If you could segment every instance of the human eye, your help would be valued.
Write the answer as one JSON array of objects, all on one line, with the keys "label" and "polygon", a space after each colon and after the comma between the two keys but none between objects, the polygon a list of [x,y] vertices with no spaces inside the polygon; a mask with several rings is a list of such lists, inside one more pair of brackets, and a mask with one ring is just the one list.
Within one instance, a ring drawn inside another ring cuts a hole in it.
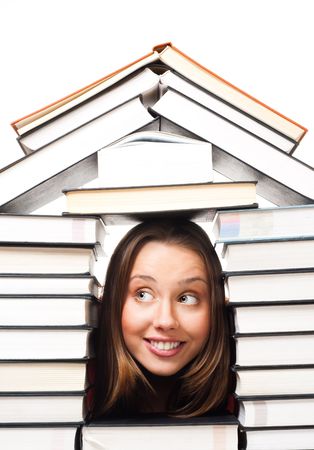
[{"label": "human eye", "polygon": [[140,289],[142,290],[138,290],[135,295],[136,300],[137,300],[140,302],[149,302],[153,300],[153,296],[150,292]]},{"label": "human eye", "polygon": [[179,302],[183,304],[190,305],[195,305],[199,303],[199,301],[198,297],[192,294],[185,294],[179,297]]}]

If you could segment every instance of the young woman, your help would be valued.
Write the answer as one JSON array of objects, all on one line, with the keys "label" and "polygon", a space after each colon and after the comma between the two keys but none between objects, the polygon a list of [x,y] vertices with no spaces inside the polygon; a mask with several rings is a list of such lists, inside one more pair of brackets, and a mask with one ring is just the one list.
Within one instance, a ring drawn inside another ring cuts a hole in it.
[{"label": "young woman", "polygon": [[130,230],[117,246],[109,264],[101,308],[97,340],[97,360],[95,393],[92,417],[109,416],[128,416],[144,413],[161,413],[179,417],[191,417],[218,410],[224,406],[228,387],[229,348],[223,286],[220,263],[206,233],[196,224],[187,220],[173,220],[145,221]]}]

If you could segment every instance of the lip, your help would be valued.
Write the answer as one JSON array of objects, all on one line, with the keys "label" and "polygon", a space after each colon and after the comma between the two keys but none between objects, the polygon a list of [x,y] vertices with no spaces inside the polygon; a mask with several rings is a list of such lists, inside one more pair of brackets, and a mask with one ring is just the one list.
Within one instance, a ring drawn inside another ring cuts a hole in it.
[{"label": "lip", "polygon": [[[171,357],[176,355],[181,352],[186,342],[173,339],[165,338],[144,338],[144,342],[149,351],[154,354],[161,357]],[[179,346],[175,348],[167,350],[162,350],[155,347],[151,344],[151,341],[164,342],[180,342]]]}]

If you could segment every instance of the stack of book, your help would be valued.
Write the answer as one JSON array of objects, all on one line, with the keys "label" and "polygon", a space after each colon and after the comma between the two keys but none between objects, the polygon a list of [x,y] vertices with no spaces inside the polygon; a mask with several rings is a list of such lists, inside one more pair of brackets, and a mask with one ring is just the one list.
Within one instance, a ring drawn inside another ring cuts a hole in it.
[{"label": "stack of book", "polygon": [[105,237],[104,226],[99,218],[70,218],[58,216],[0,215],[1,244],[0,251],[0,436],[2,448],[30,448],[35,449],[52,448],[49,443],[55,443],[55,448],[62,450],[72,448],[77,428],[85,419],[85,400],[90,382],[86,369],[88,360],[93,357],[92,330],[97,324],[97,305],[95,299],[100,295],[100,285],[94,276],[96,264],[102,264],[102,248]]},{"label": "stack of book", "polygon": [[226,279],[226,294],[234,330],[235,354],[232,368],[235,379],[235,394],[239,404],[238,416],[241,426],[241,449],[253,450],[270,448],[278,450],[312,449],[314,440],[314,297],[314,205],[296,207],[227,212],[219,212],[214,221],[212,236],[224,270]]},{"label": "stack of book", "polygon": [[[26,156],[0,171],[0,184],[7,187],[0,190],[1,211],[30,213],[62,196],[62,190],[66,188],[78,188],[98,178],[97,152],[118,140],[139,130],[165,131],[210,142],[213,146],[213,169],[233,181],[258,181],[257,193],[274,204],[287,205],[311,203],[314,197],[313,178],[313,169],[295,158],[292,153],[308,130],[278,113],[192,60],[172,45],[168,43],[155,47],[151,53],[121,69],[60,100],[16,121],[12,124],[18,135],[18,140]],[[127,171],[128,167],[120,163],[120,172]]]},{"label": "stack of book", "polygon": [[[95,326],[91,298],[100,295],[99,289],[104,283],[108,259],[117,242],[129,227],[149,216],[175,214],[211,223],[218,209],[220,213],[215,221],[216,239],[221,238],[218,224],[221,217],[228,217],[225,210],[237,208],[241,218],[247,217],[255,240],[262,221],[257,208],[258,195],[278,206],[313,204],[314,194],[313,169],[292,156],[306,132],[305,128],[265,105],[194,61],[171,44],[167,43],[155,47],[151,53],[68,96],[12,123],[25,156],[0,171],[0,229],[1,236],[0,263],[4,272],[0,277],[1,309],[3,339],[12,344],[3,346],[1,357],[8,365],[0,364],[7,371],[8,384],[2,387],[3,395],[1,442],[14,442],[10,425],[29,424],[18,429],[16,448],[29,441],[31,449],[72,449],[77,424],[85,419],[82,410],[86,387],[85,359],[93,355],[85,350],[91,327]],[[305,225],[286,236],[294,243],[269,242],[269,247],[263,247],[264,261],[254,258],[256,247],[234,262],[230,256],[227,281],[232,296],[230,301],[236,302],[234,287],[239,281],[251,281],[252,288],[244,287],[244,292],[263,296],[255,300],[252,308],[236,306],[233,311],[240,319],[240,311],[263,311],[255,306],[259,301],[280,302],[288,317],[302,305],[304,315],[313,285],[310,250],[303,260],[304,246],[310,245],[313,228],[313,219],[306,220],[310,205],[291,209],[294,221]],[[157,443],[169,433],[173,449],[191,448],[196,442],[188,440],[191,423],[166,422],[162,424],[120,424],[111,428],[102,424],[82,428],[83,450],[104,448],[110,435],[110,449],[120,448],[121,426],[126,425],[131,436],[133,427],[146,437],[147,426],[154,430]],[[193,426],[197,426],[198,448],[237,449],[237,421],[219,417],[209,423],[194,420]],[[71,223],[94,223],[94,237],[90,240],[79,232],[61,239],[58,230],[64,230]],[[271,331],[262,328],[249,331],[241,325],[237,339],[237,359],[244,344],[251,341],[247,333],[263,333],[259,339],[263,348]],[[302,331],[309,340],[312,335],[306,330],[274,330],[286,338],[282,346],[287,353],[291,341]],[[255,365],[235,360],[237,377],[252,372]],[[298,254],[298,267],[285,265],[291,252]],[[265,362],[256,391],[264,384],[264,373],[272,374]],[[100,223],[105,225],[106,239],[95,231]],[[7,405],[20,401],[13,409],[21,415],[10,415]],[[17,367],[26,373],[19,382],[15,380]],[[267,266],[269,248],[272,253],[275,266]],[[177,431],[179,425],[181,439],[171,439],[171,431]],[[245,398],[252,394],[239,391],[239,383],[235,394]],[[57,217],[37,215],[43,211],[61,215]],[[269,317],[275,309],[274,304],[265,309]],[[289,298],[281,297],[281,287],[287,285],[285,291]],[[80,346],[76,349],[74,339],[80,335]],[[295,362],[298,375],[303,363]],[[260,391],[257,395],[282,395]],[[253,435],[251,430],[246,433],[248,443]],[[153,440],[142,439],[146,448]],[[269,276],[272,281],[266,292],[261,289],[268,285]],[[234,272],[246,270],[245,277]],[[75,378],[80,379],[77,384],[68,384]],[[307,365],[303,380],[310,373]],[[139,450],[140,444],[137,438],[134,445]],[[281,363],[285,375],[287,363]],[[73,374],[79,367],[81,376]],[[37,413],[44,408],[46,415]],[[232,254],[231,245],[226,254]],[[27,233],[20,233],[26,227]]]}]

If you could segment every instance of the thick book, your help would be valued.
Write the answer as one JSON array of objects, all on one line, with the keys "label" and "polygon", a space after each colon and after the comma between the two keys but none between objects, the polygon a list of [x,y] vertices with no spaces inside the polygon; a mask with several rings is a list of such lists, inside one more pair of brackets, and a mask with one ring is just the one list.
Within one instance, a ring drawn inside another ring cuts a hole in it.
[{"label": "thick book", "polygon": [[87,359],[76,360],[0,360],[0,392],[56,392],[69,392],[84,391],[89,385],[89,381],[86,374]]},{"label": "thick book", "polygon": [[34,274],[79,275],[89,275],[94,277],[97,281],[99,285],[103,286],[108,263],[108,258],[101,245],[97,243],[92,247],[87,245],[78,247],[62,245],[58,245],[50,244],[48,247],[45,243],[41,244],[33,244],[27,245],[23,244],[17,245],[14,244],[10,245],[0,246],[0,273],[5,274]]},{"label": "thick book", "polygon": [[249,182],[237,183],[228,182],[224,183],[200,183],[180,185],[143,186],[138,187],[86,189],[64,190],[67,200],[67,213],[76,213],[109,215],[118,214],[140,215],[168,212],[186,212],[189,214],[194,211],[196,214],[203,211],[206,216],[212,216],[216,209],[230,207],[237,205],[256,206],[256,182]]},{"label": "thick book", "polygon": [[314,300],[305,302],[297,301],[291,301],[286,303],[258,304],[232,305],[231,307],[235,331],[237,333],[255,333],[278,332],[310,331],[314,330]]},{"label": "thick book", "polygon": [[276,130],[268,125],[252,117],[240,110],[234,107],[218,97],[192,83],[188,80],[168,69],[166,72],[160,75],[160,81],[161,85],[164,90],[169,87],[176,90],[188,97],[195,100],[210,110],[247,131],[280,149],[288,153],[292,153],[296,146],[297,142],[280,133]]},{"label": "thick book", "polygon": [[314,426],[310,427],[302,427],[288,428],[284,427],[262,428],[241,428],[239,435],[240,449],[247,450],[271,449],[274,450],[312,450],[314,439]]},{"label": "thick book", "polygon": [[252,367],[233,366],[232,369],[235,374],[235,392],[239,397],[260,396],[289,395],[305,395],[309,393],[314,393],[314,366],[309,365],[289,366],[278,366]]},{"label": "thick book", "polygon": [[98,243],[103,245],[106,235],[106,231],[104,225],[100,219],[96,217],[67,217],[52,215],[38,215],[4,214],[0,214],[0,227],[1,243],[14,243],[18,244],[23,243],[54,244],[56,245],[63,244],[76,246],[81,245],[95,245]]},{"label": "thick book", "polygon": [[103,149],[98,152],[98,186],[107,187],[120,187],[148,185],[179,184],[209,182],[213,181],[212,158],[212,144],[199,140],[189,138],[168,132],[156,131],[142,131],[123,138],[116,143]]},{"label": "thick book", "polygon": [[[108,113],[101,116],[68,134],[61,139],[55,141],[40,150],[26,156],[4,168],[0,172],[0,183],[3,187],[0,191],[0,212],[14,212],[14,204],[20,197],[24,201],[30,197],[36,205],[31,205],[33,209],[29,209],[25,212],[30,212],[61,195],[62,189],[66,186],[80,186],[85,183],[82,178],[75,179],[72,185],[71,176],[66,185],[63,179],[50,192],[45,183],[66,169],[87,158],[102,148],[114,142],[124,136],[141,128],[154,120],[142,103],[140,98],[136,97]],[[41,185],[41,198],[34,197],[33,189]],[[23,212],[23,202],[19,202],[19,212]]]},{"label": "thick book", "polygon": [[236,365],[249,367],[256,366],[287,365],[314,365],[314,354],[313,350],[314,340],[314,331],[310,332],[270,333],[234,334],[236,355],[235,360]]},{"label": "thick book", "polygon": [[298,142],[302,139],[306,132],[306,128],[289,119],[243,91],[192,59],[170,43],[165,43],[154,47],[152,52],[106,76],[71,94],[39,110],[13,122],[12,125],[18,134],[22,134],[63,113],[116,84],[138,70],[152,64],[160,63],[180,74],[193,83],[249,115],[272,127],[284,135]]},{"label": "thick book", "polygon": [[85,412],[84,403],[85,391],[73,393],[64,392],[32,393],[0,393],[0,424],[6,424],[13,423],[17,424],[50,423],[67,423],[78,424],[83,423]]},{"label": "thick book", "polygon": [[314,205],[295,205],[288,207],[260,208],[252,210],[219,211],[214,219],[211,231],[211,240],[214,242],[240,240],[248,241],[253,240],[295,238],[312,236],[314,228]]},{"label": "thick book", "polygon": [[102,289],[96,281],[94,277],[87,275],[55,275],[47,274],[43,275],[39,274],[0,274],[0,291],[2,296],[11,296],[30,295],[49,296],[53,295],[68,296],[93,296],[97,298],[100,298],[102,294]]},{"label": "thick book", "polygon": [[82,441],[81,446],[82,450],[119,450],[126,447],[130,450],[145,450],[149,448],[152,450],[158,450],[161,448],[170,448],[174,450],[189,450],[194,447],[200,450],[236,450],[238,447],[238,440],[237,435],[238,423],[234,416],[213,416],[204,417],[197,417],[189,419],[172,418],[162,417],[153,419],[145,418],[93,422],[82,426],[81,436]]},{"label": "thick book", "polygon": [[280,206],[299,204],[313,203],[314,197],[314,186],[313,182],[314,174],[313,168],[290,155],[269,144],[196,102],[173,90],[169,89],[150,110],[174,122],[180,126],[190,131],[214,145],[213,154],[213,169],[234,181],[249,180],[258,180],[257,193],[273,203]]},{"label": "thick book", "polygon": [[134,77],[98,96],[63,115],[60,116],[49,122],[42,125],[18,138],[18,141],[26,155],[41,148],[75,130],[93,120],[107,113],[137,96],[142,95],[143,103],[156,101],[159,95],[159,77],[149,69],[145,69]]},{"label": "thick book", "polygon": [[93,356],[93,349],[91,335],[92,329],[89,327],[48,327],[44,326],[28,327],[6,326],[8,327],[0,327],[0,360],[25,360],[29,359],[40,360],[45,359],[49,360],[62,359],[80,359]]},{"label": "thick book", "polygon": [[218,254],[224,271],[268,270],[314,268],[314,233],[312,236],[289,239],[288,238],[272,240],[268,239],[261,240],[239,241],[221,241],[215,244],[216,253]]},{"label": "thick book", "polygon": [[278,302],[314,300],[314,273],[313,269],[294,269],[290,270],[287,269],[283,270],[273,270],[237,272],[225,272],[225,286],[226,300],[230,303],[241,303],[245,304],[249,303]]},{"label": "thick book", "polygon": [[78,247],[58,246],[51,244],[50,246],[42,245],[14,245],[0,245],[0,273],[15,274],[22,273],[43,274],[92,274],[93,268],[97,261],[97,255],[93,247]]},{"label": "thick book", "polygon": [[4,449],[14,450],[23,448],[25,450],[73,450],[78,426],[64,424],[54,425],[41,424],[36,426],[28,424],[24,426],[21,425],[15,426],[11,424],[6,426],[0,425],[0,441]]},{"label": "thick book", "polygon": [[239,410],[238,417],[240,424],[244,427],[274,427],[285,426],[289,427],[300,426],[314,426],[314,397],[313,396],[285,397],[265,397],[262,399],[256,399],[253,397],[249,399],[239,399]]},{"label": "thick book", "polygon": [[98,308],[98,304],[92,296],[79,296],[45,295],[47,296],[35,295],[5,296],[0,293],[0,326],[81,326],[85,325],[95,327],[97,324]]}]

